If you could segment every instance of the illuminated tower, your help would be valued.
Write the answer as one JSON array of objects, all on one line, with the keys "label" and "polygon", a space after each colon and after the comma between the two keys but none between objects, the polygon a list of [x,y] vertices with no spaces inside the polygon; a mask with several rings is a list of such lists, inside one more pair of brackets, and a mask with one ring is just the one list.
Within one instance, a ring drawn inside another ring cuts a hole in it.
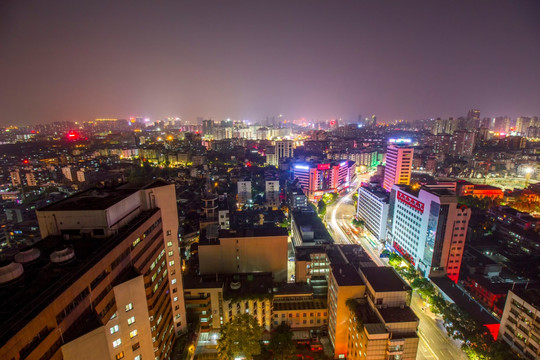
[{"label": "illuminated tower", "polygon": [[[397,145],[397,143],[388,146],[386,156],[386,164],[384,176],[383,188],[389,192],[394,184],[399,184],[408,185],[410,182],[413,153],[413,149],[412,147]],[[410,141],[404,143],[408,144]]]}]

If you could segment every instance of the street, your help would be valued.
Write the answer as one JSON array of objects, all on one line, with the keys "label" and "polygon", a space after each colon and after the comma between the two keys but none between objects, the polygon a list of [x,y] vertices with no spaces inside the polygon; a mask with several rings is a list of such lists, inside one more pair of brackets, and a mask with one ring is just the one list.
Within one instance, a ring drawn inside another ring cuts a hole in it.
[{"label": "street", "polygon": [[[376,243],[370,242],[367,236],[367,229],[364,236],[362,231],[358,234],[351,232],[351,222],[356,211],[353,204],[352,195],[356,192],[362,181],[367,181],[371,174],[363,174],[358,177],[356,181],[351,184],[350,191],[338,199],[335,203],[328,206],[325,220],[329,231],[334,239],[335,243],[344,244],[360,244],[378,266],[387,266],[386,259],[381,259],[379,255],[379,251]],[[448,338],[442,324],[442,320],[437,320],[433,314],[423,311],[423,302],[417,293],[413,293],[413,297],[411,301],[411,308],[418,317],[420,321],[419,322],[418,334],[420,339],[417,356],[418,360],[468,359],[465,353],[461,351],[457,342]]]}]

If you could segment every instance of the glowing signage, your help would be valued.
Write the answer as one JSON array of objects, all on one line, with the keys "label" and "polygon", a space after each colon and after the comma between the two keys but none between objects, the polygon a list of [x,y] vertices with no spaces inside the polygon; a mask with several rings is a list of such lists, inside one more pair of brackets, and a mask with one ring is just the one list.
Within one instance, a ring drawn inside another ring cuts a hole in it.
[{"label": "glowing signage", "polygon": [[308,170],[309,170],[309,166],[301,165],[295,165],[295,169]]},{"label": "glowing signage", "polygon": [[330,164],[318,164],[317,169],[320,170],[328,170],[330,168]]},{"label": "glowing signage", "polygon": [[341,163],[340,162],[340,166],[346,166],[347,164],[347,162],[345,161]]},{"label": "glowing signage", "polygon": [[396,138],[398,139],[391,138],[393,139],[389,139],[389,143],[402,144],[409,144],[413,141],[411,139],[407,138]]},{"label": "glowing signage", "polygon": [[397,199],[411,207],[421,212],[422,214],[424,211],[424,203],[421,202],[408,195],[407,194],[400,191],[398,191],[397,194]]}]

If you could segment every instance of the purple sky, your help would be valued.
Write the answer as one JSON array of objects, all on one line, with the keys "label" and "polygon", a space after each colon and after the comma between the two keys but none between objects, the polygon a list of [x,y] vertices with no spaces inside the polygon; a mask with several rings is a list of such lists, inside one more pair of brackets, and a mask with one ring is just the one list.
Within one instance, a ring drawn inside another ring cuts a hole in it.
[{"label": "purple sky", "polygon": [[171,115],[193,120],[198,116],[257,120],[282,113],[287,118],[325,119],[337,117],[356,119],[358,115],[376,114],[382,121],[464,115],[470,107],[482,109],[482,116],[507,115],[540,115],[540,0],[369,1],[321,0],[178,1],[98,0],[76,1],[70,0],[32,1],[0,0],[0,125],[19,125],[67,120],[84,121],[99,117],[141,116],[156,119]]}]

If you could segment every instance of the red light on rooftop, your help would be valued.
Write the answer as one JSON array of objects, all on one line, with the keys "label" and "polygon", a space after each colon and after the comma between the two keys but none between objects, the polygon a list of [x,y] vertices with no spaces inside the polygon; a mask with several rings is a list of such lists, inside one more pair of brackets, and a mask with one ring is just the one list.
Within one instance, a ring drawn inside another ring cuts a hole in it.
[{"label": "red light on rooftop", "polygon": [[23,164],[28,164],[29,162],[29,160],[28,159],[24,159],[23,162]]}]

